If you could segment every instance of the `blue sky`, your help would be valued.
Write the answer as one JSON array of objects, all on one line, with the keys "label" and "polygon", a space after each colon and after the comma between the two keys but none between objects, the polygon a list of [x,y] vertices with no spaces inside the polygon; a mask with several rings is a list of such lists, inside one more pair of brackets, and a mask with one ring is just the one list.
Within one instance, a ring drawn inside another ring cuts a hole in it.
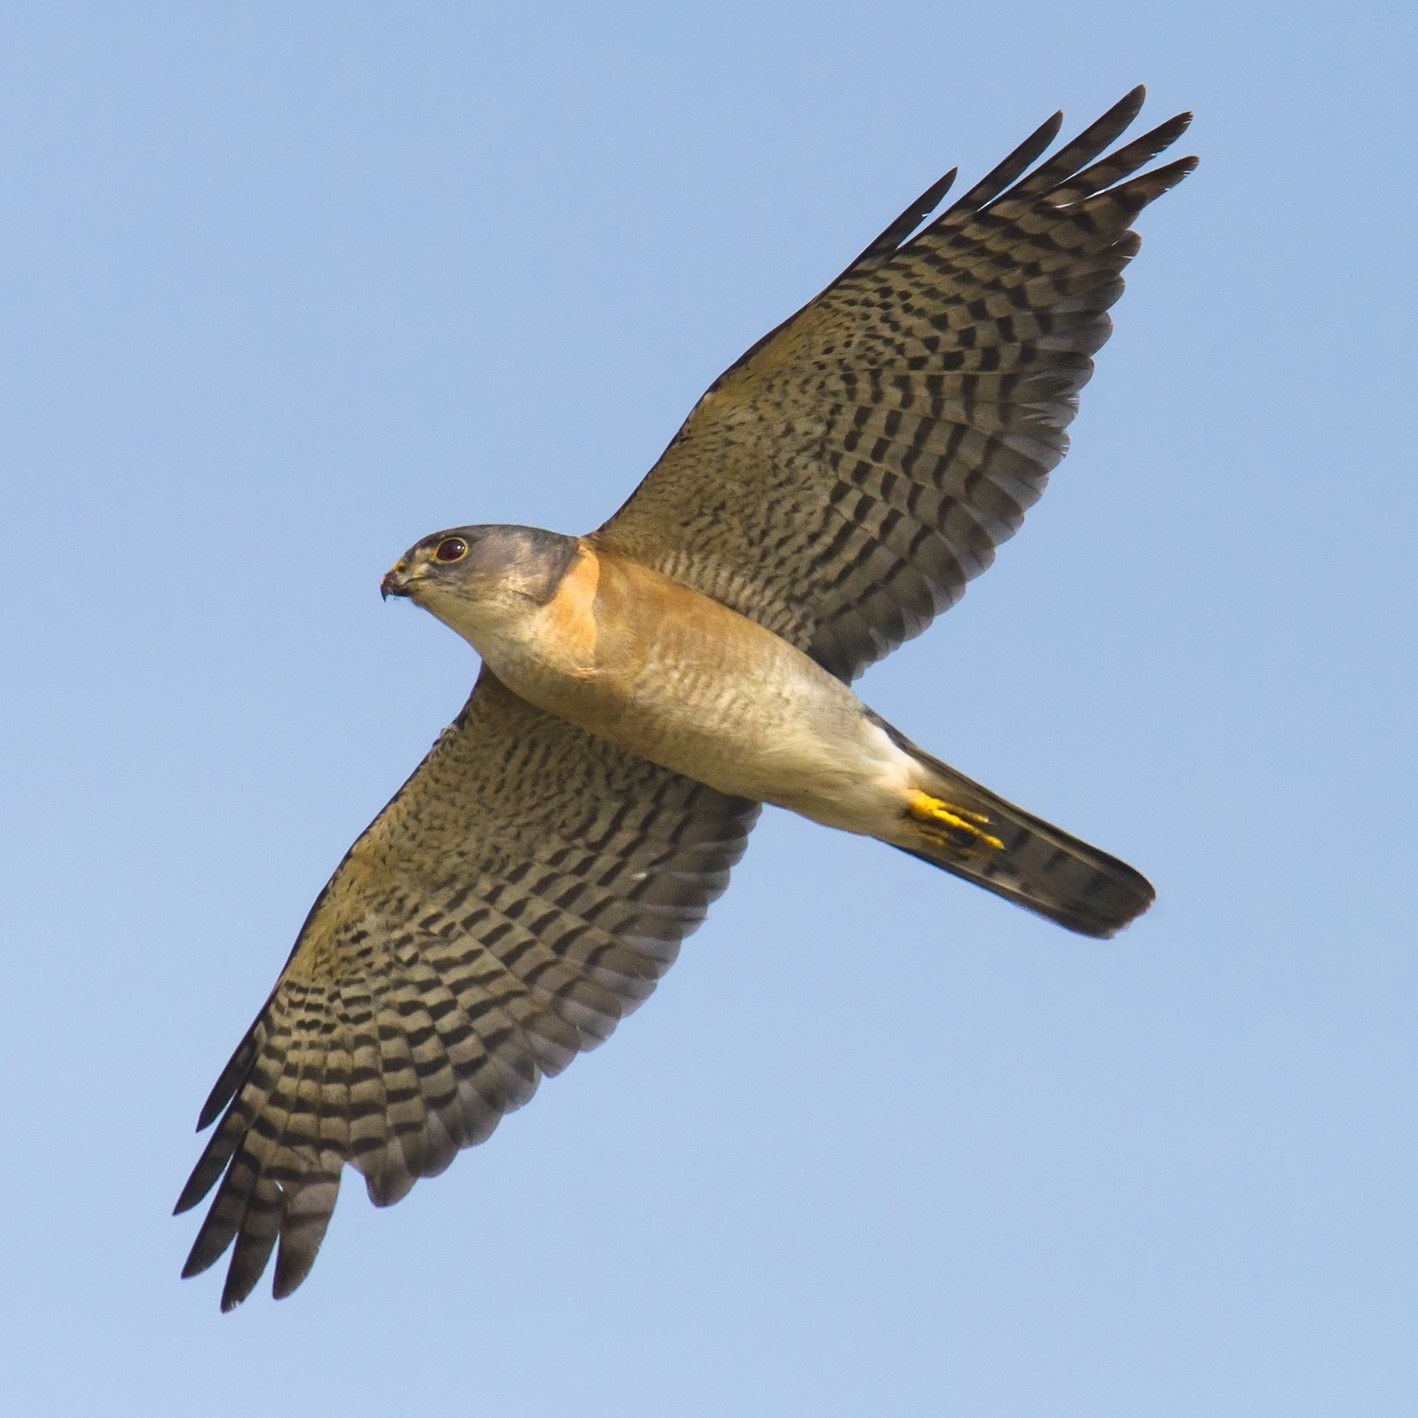
[{"label": "blue sky", "polygon": [[[271,6],[11,4],[0,21],[1,528],[8,568],[0,704],[8,1164],[0,1172],[0,1330],[8,1410],[42,1413],[918,1414],[1079,1416],[1406,1414],[1418,1383],[1418,977],[1412,927],[1414,752],[1412,353],[1413,12],[1400,5],[854,5],[704,6]],[[977,176],[1058,106],[1074,131],[1141,79],[1153,121],[1192,107],[1201,169],[1154,208],[1066,460],[1027,526],[955,611],[863,681],[865,698],[917,740],[1003,793],[1139,865],[1159,886],[1155,910],[1112,944],[1078,940],[885,849],[768,813],[729,892],[646,1008],[447,1173],[381,1213],[348,1183],[315,1273],[294,1299],[218,1315],[219,1274],[178,1282],[196,1219],[167,1216],[199,1146],[190,1129],[206,1091],[271,985],[311,899],[341,854],[459,707],[476,670],[470,650],[429,617],[378,600],[381,572],[418,535],[467,520],[589,529],[621,502],[714,374],[828,279],[941,170]]]}]

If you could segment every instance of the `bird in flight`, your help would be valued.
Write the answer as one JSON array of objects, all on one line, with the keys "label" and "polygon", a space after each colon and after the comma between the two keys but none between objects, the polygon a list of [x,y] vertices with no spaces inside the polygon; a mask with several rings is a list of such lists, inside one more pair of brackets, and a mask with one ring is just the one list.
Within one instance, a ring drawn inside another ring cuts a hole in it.
[{"label": "bird in flight", "polygon": [[222,1309],[246,1299],[275,1252],[274,1295],[285,1297],[308,1275],[328,1225],[346,1162],[362,1173],[371,1200],[387,1206],[445,1167],[646,998],[726,882],[764,801],[889,844],[1082,934],[1108,937],[1148,907],[1154,891],[1135,870],[1000,798],[918,747],[853,694],[850,681],[953,604],[1019,525],[1055,466],[1139,239],[1129,224],[1196,165],[1190,157],[1142,171],[1184,132],[1184,113],[1108,153],[1142,107],[1141,87],[1042,162],[1062,123],[1056,114],[955,203],[936,213],[955,173],[936,181],[815,298],[753,346],[710,386],[646,478],[608,522],[584,537],[515,526],[461,526],[419,540],[384,577],[382,591],[423,606],[474,645],[483,665],[469,700],[418,768],[348,852],[313,905],[274,989],[208,1097],[197,1126],[217,1124],[176,1206],[185,1212],[218,1187],[182,1273],[201,1273],[231,1249]]}]

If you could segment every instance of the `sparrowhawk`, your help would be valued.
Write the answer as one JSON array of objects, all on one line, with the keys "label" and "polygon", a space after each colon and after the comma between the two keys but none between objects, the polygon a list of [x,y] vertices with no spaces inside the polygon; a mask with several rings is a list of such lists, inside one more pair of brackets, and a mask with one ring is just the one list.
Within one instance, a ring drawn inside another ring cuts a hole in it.
[{"label": "sparrowhawk", "polygon": [[508,525],[459,527],[421,539],[384,578],[383,591],[419,603],[473,644],[483,664],[468,703],[386,808],[352,846],[311,909],[275,988],[212,1090],[198,1127],[220,1120],[177,1204],[186,1211],[220,1183],[183,1273],[201,1272],[233,1246],[222,1308],[245,1299],[276,1250],[274,1294],[288,1295],[309,1273],[349,1162],[381,1206],[442,1169],[643,1000],[721,891],[764,801],[890,844],[1084,934],[1107,937],[1149,906],[1153,888],[1130,867],[1013,806],[920,749],[856,698],[849,682],[955,602],[1018,526],[1066,449],[1066,431],[1139,242],[1132,219],[1195,166],[1192,157],[1140,172],[1186,129],[1183,114],[1104,156],[1142,107],[1141,87],[1042,163],[1062,121],[1056,114],[955,203],[933,217],[955,174],[936,181],[815,298],[751,348],[712,384],[632,497],[596,531],[580,537]]}]

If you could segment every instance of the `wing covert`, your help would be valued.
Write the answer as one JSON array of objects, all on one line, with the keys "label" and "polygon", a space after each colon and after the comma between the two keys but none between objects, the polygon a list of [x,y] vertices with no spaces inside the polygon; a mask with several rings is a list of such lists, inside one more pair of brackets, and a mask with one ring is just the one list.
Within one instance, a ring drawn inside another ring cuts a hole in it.
[{"label": "wing covert", "polygon": [[548,1076],[600,1041],[648,994],[726,883],[759,809],[621,751],[531,707],[484,671],[466,706],[394,799],[355,843],[314,905],[274,991],[213,1089],[198,1128],[219,1121],[177,1204],[184,1212],[221,1181],[183,1272],[194,1275],[234,1248],[221,1303],[226,1310],[246,1298],[276,1250],[275,1295],[289,1294],[308,1274],[332,1212],[344,1163],[359,1169],[376,1205],[396,1202],[421,1177],[443,1171],[459,1149],[481,1141]]},{"label": "wing covert", "polygon": [[1110,327],[1107,311],[1123,290],[1121,272],[1141,244],[1129,224],[1141,209],[1192,170],[1194,157],[1134,175],[1182,134],[1191,118],[1184,113],[1104,157],[1143,105],[1140,86],[1056,154],[1029,170],[1057,135],[1062,115],[1055,115],[981,181],[917,232],[950,185],[952,173],[929,188],[824,291],[750,349],[708,389],[646,479],[594,537],[611,550],[641,560],[762,622],[846,680],[921,630],[992,562],[996,547],[1015,532],[1067,447],[1066,429]]}]

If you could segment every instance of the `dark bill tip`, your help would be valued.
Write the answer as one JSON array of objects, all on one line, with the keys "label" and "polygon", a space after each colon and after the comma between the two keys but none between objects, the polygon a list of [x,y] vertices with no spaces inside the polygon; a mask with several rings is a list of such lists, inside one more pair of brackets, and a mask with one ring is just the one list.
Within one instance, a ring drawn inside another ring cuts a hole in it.
[{"label": "dark bill tip", "polygon": [[407,596],[409,593],[407,581],[405,577],[403,563],[399,563],[384,575],[380,584],[381,597],[386,601],[391,596]]}]

